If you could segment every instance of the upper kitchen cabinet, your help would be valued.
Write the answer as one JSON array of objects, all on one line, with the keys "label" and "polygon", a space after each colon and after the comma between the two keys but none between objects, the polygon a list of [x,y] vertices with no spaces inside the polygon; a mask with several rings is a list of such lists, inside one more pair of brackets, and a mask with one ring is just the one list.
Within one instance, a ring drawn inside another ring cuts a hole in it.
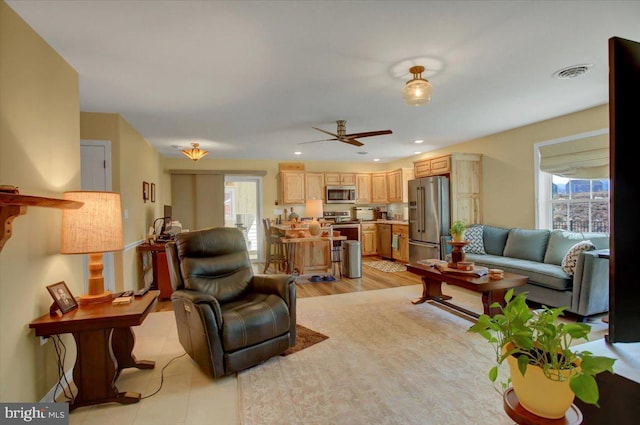
[{"label": "upper kitchen cabinet", "polygon": [[279,186],[280,190],[280,198],[282,204],[305,204],[305,171],[280,171],[279,176],[280,182]]},{"label": "upper kitchen cabinet", "polygon": [[352,173],[324,173],[325,184],[329,186],[335,185],[333,186],[350,185],[356,185],[356,174]]},{"label": "upper kitchen cabinet", "polygon": [[324,200],[325,174],[320,172],[305,172],[305,200],[320,199]]},{"label": "upper kitchen cabinet", "polygon": [[445,175],[449,177],[450,181],[451,216],[451,221],[460,220],[467,224],[481,223],[482,216],[481,205],[481,166],[482,154],[455,153],[445,156],[425,159],[414,162],[415,177],[420,177],[436,175]]},{"label": "upper kitchen cabinet", "polygon": [[372,201],[372,191],[371,174],[367,173],[357,173],[356,176],[356,203],[365,204],[370,204]]},{"label": "upper kitchen cabinet", "polygon": [[371,200],[372,203],[388,203],[387,173],[372,173],[371,178],[371,187],[372,185],[371,195],[372,199]]},{"label": "upper kitchen cabinet", "polygon": [[414,178],[414,171],[410,168],[402,168],[387,173],[387,184],[388,194],[387,199],[389,203],[398,202],[408,202],[408,181]]}]

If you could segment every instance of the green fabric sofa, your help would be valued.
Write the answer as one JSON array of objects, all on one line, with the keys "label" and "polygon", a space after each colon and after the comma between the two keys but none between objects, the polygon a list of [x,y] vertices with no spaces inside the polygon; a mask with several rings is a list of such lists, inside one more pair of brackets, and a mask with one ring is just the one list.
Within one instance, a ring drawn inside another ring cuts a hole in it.
[{"label": "green fabric sofa", "polygon": [[[485,253],[478,253],[478,251],[466,252],[466,261],[473,261],[476,265],[502,269],[507,272],[528,276],[528,283],[524,286],[516,288],[516,293],[527,291],[529,300],[551,307],[567,307],[567,311],[577,314],[584,320],[588,316],[609,311],[609,287],[608,283],[609,261],[601,255],[608,254],[609,236],[603,233],[584,233],[556,230],[507,228],[484,225],[473,225],[469,227],[481,226],[482,243]],[[580,252],[573,275],[567,274],[562,267],[563,259],[572,246],[581,241],[590,240],[596,249]],[[478,236],[478,228],[474,233]],[[446,242],[443,246],[450,247]]]}]

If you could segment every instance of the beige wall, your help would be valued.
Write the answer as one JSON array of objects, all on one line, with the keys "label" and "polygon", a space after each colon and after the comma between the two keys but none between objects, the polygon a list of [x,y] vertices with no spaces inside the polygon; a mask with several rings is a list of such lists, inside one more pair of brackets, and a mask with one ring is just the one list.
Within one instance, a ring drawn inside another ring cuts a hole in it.
[{"label": "beige wall", "polygon": [[535,190],[534,145],[538,143],[609,127],[608,112],[608,104],[596,107],[465,142],[443,149],[416,156],[403,161],[394,161],[395,168],[409,165],[416,160],[456,152],[479,153],[483,154],[482,169],[482,195],[483,223],[509,227],[535,228],[535,209],[536,195]]},{"label": "beige wall", "polygon": [[[119,114],[81,112],[81,139],[110,140],[112,147],[112,183],[113,191],[120,192],[124,217],[123,224],[125,250],[114,254],[116,273],[116,290],[137,289],[143,285],[140,262],[135,246],[144,239],[155,218],[161,217],[165,201],[160,157],[157,151]],[[156,184],[156,203],[142,200],[142,181]]]},{"label": "beige wall", "polygon": [[[18,186],[21,194],[60,198],[65,190],[80,190],[79,95],[78,73],[4,3],[0,3],[0,184]],[[47,312],[52,301],[45,286],[64,280],[74,295],[83,294],[83,270],[82,255],[59,255],[60,245],[61,211],[53,208],[28,207],[26,215],[14,218],[13,233],[0,254],[0,401],[25,402],[39,401],[57,381],[56,357],[51,341],[41,347],[28,323]],[[76,358],[71,348],[67,356],[67,370],[71,367]],[[68,346],[73,347],[73,340],[67,336],[63,339]]]}]

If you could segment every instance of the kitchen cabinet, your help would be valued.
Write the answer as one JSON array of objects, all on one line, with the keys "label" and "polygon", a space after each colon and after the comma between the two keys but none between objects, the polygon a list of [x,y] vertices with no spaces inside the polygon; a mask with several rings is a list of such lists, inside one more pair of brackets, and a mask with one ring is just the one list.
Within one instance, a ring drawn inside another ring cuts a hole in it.
[{"label": "kitchen cabinet", "polygon": [[371,201],[373,203],[388,203],[387,173],[372,173],[371,178],[371,183],[372,187],[371,194],[372,192]]},{"label": "kitchen cabinet", "polygon": [[372,201],[371,173],[357,173],[356,176],[356,203],[366,204],[370,204]]},{"label": "kitchen cabinet", "polygon": [[461,220],[467,225],[481,222],[482,218],[481,201],[481,172],[482,154],[454,153],[450,155],[416,161],[414,163],[414,173],[416,178],[435,175],[445,175],[449,177],[450,183],[451,221]]},{"label": "kitchen cabinet", "polygon": [[325,174],[320,172],[305,172],[305,199],[308,200],[315,199],[319,199],[324,200],[325,178]]},{"label": "kitchen cabinet", "polygon": [[362,254],[363,256],[374,255],[378,254],[377,239],[377,225],[373,223],[363,223],[361,226],[361,242]]},{"label": "kitchen cabinet", "polygon": [[324,176],[326,185],[356,185],[356,174],[352,173],[325,173]]},{"label": "kitchen cabinet", "polygon": [[378,255],[383,258],[392,259],[392,250],[391,245],[392,241],[391,224],[384,224],[380,223],[376,225],[377,229],[377,237]]},{"label": "kitchen cabinet", "polygon": [[387,182],[388,192],[387,201],[391,203],[396,202],[408,202],[408,181],[413,179],[414,173],[413,169],[409,168],[402,168],[387,173]]},{"label": "kitchen cabinet", "polygon": [[408,225],[399,225],[393,224],[391,229],[392,237],[392,258],[398,261],[408,263],[409,261],[409,246],[408,229]]},{"label": "kitchen cabinet", "polygon": [[281,204],[305,204],[305,171],[281,171],[279,175],[280,181],[280,200]]}]

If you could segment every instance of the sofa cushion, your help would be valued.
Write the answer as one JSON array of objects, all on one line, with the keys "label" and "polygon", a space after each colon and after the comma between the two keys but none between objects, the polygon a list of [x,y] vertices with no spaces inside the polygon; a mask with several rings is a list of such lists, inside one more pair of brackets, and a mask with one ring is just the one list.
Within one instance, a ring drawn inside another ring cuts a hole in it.
[{"label": "sofa cushion", "polygon": [[595,249],[595,245],[589,240],[583,241],[577,243],[571,247],[565,256],[562,261],[562,268],[568,275],[573,276],[574,272],[577,262],[578,258],[582,252]]},{"label": "sofa cushion", "polygon": [[565,256],[572,246],[581,241],[588,240],[592,242],[596,249],[605,249],[609,248],[609,236],[604,233],[590,233],[572,232],[564,230],[553,230],[550,235],[548,244],[544,259],[544,263],[561,265]]},{"label": "sofa cushion", "polygon": [[528,277],[528,283],[560,291],[571,290],[573,284],[572,277],[565,273],[559,265],[555,265],[503,256],[469,254],[465,257],[467,261],[473,261],[476,265],[491,268],[497,268],[502,269],[507,272],[523,275]]},{"label": "sofa cushion", "polygon": [[469,241],[469,244],[464,247],[463,249],[465,253],[482,254],[486,254],[484,247],[483,234],[483,225],[472,225],[465,230],[465,240]]},{"label": "sofa cushion", "polygon": [[539,262],[543,262],[544,256],[547,248],[547,244],[549,239],[550,231],[543,229],[526,229],[512,228],[509,232],[503,253],[504,257],[510,257]]},{"label": "sofa cushion", "polygon": [[509,233],[509,229],[493,226],[483,225],[483,239],[484,249],[487,254],[492,255],[503,255],[503,252],[507,238]]}]

